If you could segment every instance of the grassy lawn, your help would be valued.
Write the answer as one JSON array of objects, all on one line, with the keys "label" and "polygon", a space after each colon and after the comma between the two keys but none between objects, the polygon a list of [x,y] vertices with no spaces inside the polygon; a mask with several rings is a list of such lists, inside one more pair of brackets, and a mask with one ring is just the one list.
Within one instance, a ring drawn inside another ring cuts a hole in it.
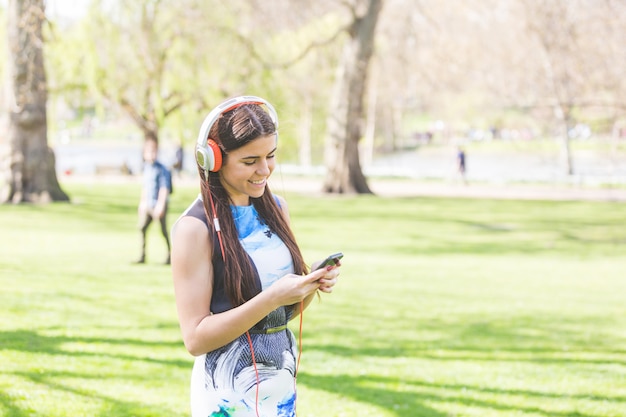
[{"label": "grassy lawn", "polygon": [[[345,253],[343,272],[336,292],[314,303],[304,316],[304,351],[300,368],[298,414],[302,417],[498,416],[601,417],[626,416],[626,206],[618,203],[510,201],[423,198],[313,197],[287,193],[293,225],[306,258],[312,262],[338,250]],[[155,224],[151,229],[147,265],[131,265],[139,250],[136,211],[139,185],[65,184],[74,203],[45,206],[0,206],[0,417],[128,416],[189,416],[188,384],[193,360],[182,345],[176,316],[169,268],[161,264],[166,252]],[[170,225],[198,191],[179,185],[172,199]]]}]

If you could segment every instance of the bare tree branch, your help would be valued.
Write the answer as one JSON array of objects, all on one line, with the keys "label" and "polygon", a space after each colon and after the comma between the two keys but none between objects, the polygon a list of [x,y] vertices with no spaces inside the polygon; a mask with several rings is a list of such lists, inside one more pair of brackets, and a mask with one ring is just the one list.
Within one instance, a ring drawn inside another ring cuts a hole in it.
[{"label": "bare tree branch", "polygon": [[315,49],[323,47],[331,44],[337,40],[341,34],[345,33],[351,28],[352,24],[348,24],[338,28],[332,36],[327,39],[320,41],[311,43],[304,49],[295,57],[289,61],[284,62],[278,65],[272,66],[275,68],[279,68],[284,69],[289,67],[297,63],[306,57],[309,53]]}]

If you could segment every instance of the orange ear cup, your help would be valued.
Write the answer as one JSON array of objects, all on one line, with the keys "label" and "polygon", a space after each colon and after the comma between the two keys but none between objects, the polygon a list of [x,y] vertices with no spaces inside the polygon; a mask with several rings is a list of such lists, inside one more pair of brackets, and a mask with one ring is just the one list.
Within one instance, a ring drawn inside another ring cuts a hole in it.
[{"label": "orange ear cup", "polygon": [[221,150],[216,142],[211,139],[208,139],[207,143],[207,147],[212,151],[214,161],[210,170],[212,172],[218,172],[222,165],[222,154]]}]

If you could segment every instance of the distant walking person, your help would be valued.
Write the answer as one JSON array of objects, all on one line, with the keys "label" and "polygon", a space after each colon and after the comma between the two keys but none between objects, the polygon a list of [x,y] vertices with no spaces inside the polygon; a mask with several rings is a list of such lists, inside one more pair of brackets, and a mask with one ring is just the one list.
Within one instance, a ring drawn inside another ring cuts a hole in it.
[{"label": "distant walking person", "polygon": [[171,190],[171,174],[169,170],[157,160],[158,146],[156,141],[152,140],[146,140],[143,151],[144,165],[142,190],[138,209],[140,232],[141,230],[141,254],[135,263],[145,263],[146,259],[146,236],[148,228],[154,219],[159,221],[162,234],[165,240],[167,247],[167,256],[164,264],[170,264],[170,243],[166,221],[169,197]]},{"label": "distant walking person", "polygon": [[458,147],[457,152],[457,170],[464,184],[467,184],[466,175],[466,154],[462,147]]}]

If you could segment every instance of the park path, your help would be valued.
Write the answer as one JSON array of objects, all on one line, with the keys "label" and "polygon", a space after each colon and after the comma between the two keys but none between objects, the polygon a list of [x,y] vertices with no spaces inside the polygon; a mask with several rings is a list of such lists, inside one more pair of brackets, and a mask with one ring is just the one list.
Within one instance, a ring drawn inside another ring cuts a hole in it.
[{"label": "park path", "polygon": [[[581,152],[577,153],[576,167],[579,175],[572,178],[566,178],[554,172],[557,163],[548,158],[520,153],[493,154],[476,152],[471,155],[471,163],[468,172],[469,186],[452,179],[455,173],[450,149],[434,147],[421,149],[417,152],[407,152],[382,157],[366,172],[371,189],[379,196],[422,196],[511,199],[626,201],[626,164],[623,160],[599,155],[592,158]],[[134,142],[108,144],[80,143],[56,146],[57,171],[63,181],[139,181],[138,176],[96,175],[98,166],[110,167],[106,172],[119,172],[121,163],[127,164],[135,174],[141,172],[141,154],[139,144]],[[322,180],[319,169],[304,170],[287,165],[277,167],[270,182],[275,192],[288,191],[321,195]],[[197,181],[191,166],[175,182],[197,185]],[[174,147],[163,147],[162,163],[171,164]],[[191,152],[188,148],[185,157],[188,162],[194,160]],[[610,188],[595,184],[622,184]]]}]

